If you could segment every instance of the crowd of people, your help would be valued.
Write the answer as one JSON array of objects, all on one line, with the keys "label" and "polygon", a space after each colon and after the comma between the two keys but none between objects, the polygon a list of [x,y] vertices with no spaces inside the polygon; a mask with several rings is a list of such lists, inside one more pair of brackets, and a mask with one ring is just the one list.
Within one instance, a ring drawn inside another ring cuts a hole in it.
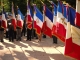
[{"label": "crowd of people", "polygon": [[[2,15],[0,15],[0,41],[3,42],[4,42],[4,34],[6,38],[9,38],[9,42],[14,42],[14,39],[16,39],[16,41],[21,41],[22,39],[20,38],[24,35],[25,37],[27,34],[26,41],[31,41],[32,35],[32,29],[28,29],[27,26],[25,18],[23,21],[23,27],[21,28],[18,26],[16,26],[16,30],[14,30],[14,28],[11,22],[11,15],[9,15],[9,19],[7,21],[7,28],[5,30],[2,26]],[[36,37],[37,39],[37,35],[35,35],[35,33],[34,34]],[[33,29],[33,31],[34,31],[34,30]]]},{"label": "crowd of people", "polygon": [[[11,18],[9,19],[9,21],[7,20],[7,27],[6,30],[1,25],[2,24],[1,15],[0,15],[0,40],[1,42],[4,42],[4,34],[5,34],[5,37],[9,39],[9,42],[14,42],[14,39],[16,39],[16,41],[21,41],[22,39],[21,38],[22,36],[26,36],[27,34],[26,41],[31,41],[32,38],[33,38],[33,36],[36,37],[36,39],[39,39],[39,41],[41,41],[41,38],[42,36],[38,37],[37,34],[35,33],[35,30],[33,28],[30,29],[29,28],[27,28],[28,24],[26,24],[26,20],[24,19],[23,28],[20,28],[20,27],[16,26],[16,30],[15,31],[13,25],[11,24]],[[53,43],[56,43],[57,44],[57,38],[55,36],[53,36]],[[46,38],[46,35],[43,35],[43,38]],[[11,16],[11,15],[10,15]],[[5,32],[5,33],[4,33]]]}]

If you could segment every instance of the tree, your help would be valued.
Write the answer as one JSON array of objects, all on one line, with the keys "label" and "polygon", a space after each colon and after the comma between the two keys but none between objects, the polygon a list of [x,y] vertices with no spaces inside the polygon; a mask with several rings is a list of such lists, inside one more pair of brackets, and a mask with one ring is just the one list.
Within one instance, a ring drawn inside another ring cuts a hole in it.
[{"label": "tree", "polygon": [[27,5],[27,0],[9,0],[10,4],[10,11],[11,9],[11,4],[13,1],[14,5],[15,12],[17,12],[17,6],[20,8],[21,12],[25,15],[27,11],[27,7],[26,9]]},{"label": "tree", "polygon": [[[27,0],[0,0],[1,3],[1,1],[4,2],[4,7],[6,11],[10,12],[11,10],[11,4],[13,1],[14,4],[15,13],[17,10],[16,6],[19,6],[20,9],[23,14],[25,15],[27,11]],[[29,0],[32,7],[33,2],[34,3],[35,3],[37,7],[41,10],[42,10],[42,5],[40,1],[40,0]],[[60,1],[65,1],[71,5],[71,6],[75,8],[76,6],[76,0],[62,0]],[[47,5],[49,9],[51,9],[51,5],[48,1],[48,0],[41,0],[42,1]],[[52,1],[56,4],[59,2],[56,0],[50,0],[51,1]],[[1,10],[1,4],[0,6],[0,12]]]},{"label": "tree", "polygon": [[4,5],[4,7],[5,11],[9,11],[10,7],[9,6],[9,1],[7,0],[0,0],[0,13],[2,10],[2,5]]}]

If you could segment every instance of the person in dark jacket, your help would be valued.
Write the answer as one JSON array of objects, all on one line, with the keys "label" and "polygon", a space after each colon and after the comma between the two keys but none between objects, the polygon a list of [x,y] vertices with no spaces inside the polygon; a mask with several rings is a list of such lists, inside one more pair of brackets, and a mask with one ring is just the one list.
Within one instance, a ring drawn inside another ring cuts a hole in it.
[{"label": "person in dark jacket", "polygon": [[27,40],[31,41],[32,29],[27,28]]},{"label": "person in dark jacket", "polygon": [[14,29],[12,24],[10,22],[9,25],[9,41],[15,42],[14,41]]},{"label": "person in dark jacket", "polygon": [[6,38],[9,38],[8,29],[9,31],[9,23],[6,30]]},{"label": "person in dark jacket", "polygon": [[25,37],[26,31],[26,24],[24,19],[23,28],[21,34],[22,37],[24,35]]},{"label": "person in dark jacket", "polygon": [[25,41],[31,41],[32,37],[32,27],[33,25],[31,17],[29,20],[26,14],[25,18],[26,16],[26,20],[27,30],[27,40]]}]

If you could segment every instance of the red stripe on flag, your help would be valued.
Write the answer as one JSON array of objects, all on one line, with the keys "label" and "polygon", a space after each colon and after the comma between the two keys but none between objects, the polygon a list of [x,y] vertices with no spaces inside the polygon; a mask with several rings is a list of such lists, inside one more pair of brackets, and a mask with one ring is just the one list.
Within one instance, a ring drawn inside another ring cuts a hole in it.
[{"label": "red stripe on flag", "polygon": [[17,20],[17,26],[21,28],[23,27],[22,24],[23,23],[19,20]]},{"label": "red stripe on flag", "polygon": [[7,26],[6,21],[2,20],[2,27],[5,29],[8,27],[6,26],[6,24]]},{"label": "red stripe on flag", "polygon": [[42,31],[44,34],[50,36],[48,37],[52,37],[51,31],[53,31],[47,26],[46,21],[43,23]]},{"label": "red stripe on flag", "polygon": [[76,17],[75,24],[78,26],[80,26],[80,13],[76,12]]},{"label": "red stripe on flag", "polygon": [[27,23],[27,27],[30,29],[32,29],[32,20],[30,15],[27,15],[26,21]]},{"label": "red stripe on flag", "polygon": [[[64,43],[65,42],[66,32],[66,31],[65,27],[61,24],[57,22],[56,25],[57,25],[57,29],[56,27],[58,36]],[[62,40],[62,39],[63,39],[64,40]]]},{"label": "red stripe on flag", "polygon": [[16,30],[16,26],[17,26],[15,18],[14,20],[13,18],[11,22],[14,28],[14,30]]},{"label": "red stripe on flag", "polygon": [[37,24],[35,20],[34,23],[34,29],[35,29],[37,34],[40,35],[41,35],[41,29]]}]

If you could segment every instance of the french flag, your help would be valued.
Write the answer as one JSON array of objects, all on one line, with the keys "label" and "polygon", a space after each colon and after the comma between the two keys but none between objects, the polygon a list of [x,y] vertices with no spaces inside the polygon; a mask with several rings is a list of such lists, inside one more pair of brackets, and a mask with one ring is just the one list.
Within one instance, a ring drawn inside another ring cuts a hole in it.
[{"label": "french flag", "polygon": [[66,30],[66,34],[65,45],[65,49],[64,54],[67,55],[71,53],[73,49],[72,48],[73,45],[72,42],[71,30],[70,17],[70,10],[71,9],[67,8],[68,14],[67,26]]},{"label": "french flag", "polygon": [[14,11],[14,7],[12,2],[12,17],[11,22],[14,28],[15,31],[16,29],[17,23]]},{"label": "french flag", "polygon": [[3,6],[2,17],[2,26],[5,30],[7,27],[7,21],[5,15],[4,8]]},{"label": "french flag", "polygon": [[44,34],[50,37],[52,37],[52,34],[51,34],[53,23],[52,24],[53,20],[53,15],[51,11],[44,5],[43,8],[44,6],[44,19],[43,17],[44,20],[42,30]]},{"label": "french flag", "polygon": [[66,35],[65,48],[65,53],[64,54],[71,57],[76,59],[79,60],[80,60],[80,51],[79,53],[80,49],[80,35],[79,37],[80,33],[80,29],[78,28],[74,25],[75,15],[76,14],[74,9],[70,7],[69,6],[68,12],[69,10],[68,15],[68,20],[67,24]]},{"label": "french flag", "polygon": [[76,14],[75,25],[79,27],[80,27],[80,0],[76,0]]},{"label": "french flag", "polygon": [[19,8],[18,7],[18,11],[16,12],[18,12],[17,19],[17,26],[21,28],[23,27],[23,23],[24,17]]},{"label": "french flag", "polygon": [[[56,31],[60,40],[64,42],[65,42],[66,32],[66,22],[67,24],[66,17],[64,16],[66,13],[66,6],[65,8],[61,1],[58,1],[57,14],[57,18],[56,27]],[[64,11],[65,14],[63,14]]]},{"label": "french flag", "polygon": [[41,35],[41,32],[43,24],[43,16],[39,9],[34,5],[34,29],[35,29],[37,34],[40,35]]},{"label": "french flag", "polygon": [[32,11],[30,5],[28,3],[27,8],[27,16],[26,20],[27,26],[28,29],[32,29],[32,19],[33,21],[32,16]]},{"label": "french flag", "polygon": [[52,31],[52,35],[58,36],[56,32],[56,27],[57,15],[57,8],[56,4],[51,1],[52,7],[53,5],[54,9],[53,15],[54,13],[53,18],[53,24]]}]

